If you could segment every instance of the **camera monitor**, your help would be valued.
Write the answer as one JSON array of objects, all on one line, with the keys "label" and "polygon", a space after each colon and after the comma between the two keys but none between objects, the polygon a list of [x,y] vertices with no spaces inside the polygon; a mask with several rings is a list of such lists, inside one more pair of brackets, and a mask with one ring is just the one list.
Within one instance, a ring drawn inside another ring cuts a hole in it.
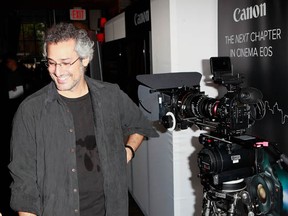
[{"label": "camera monitor", "polygon": [[211,57],[210,60],[211,72],[215,77],[228,75],[229,76],[233,75],[232,74],[232,69],[230,57]]},{"label": "camera monitor", "polygon": [[235,85],[234,88],[237,84],[238,85],[243,82],[243,78],[242,75],[238,74],[233,75],[233,68],[232,66],[230,57],[224,57],[211,57],[210,60],[210,64],[211,72],[213,76],[213,79],[215,83],[223,85],[229,88],[229,89]]}]

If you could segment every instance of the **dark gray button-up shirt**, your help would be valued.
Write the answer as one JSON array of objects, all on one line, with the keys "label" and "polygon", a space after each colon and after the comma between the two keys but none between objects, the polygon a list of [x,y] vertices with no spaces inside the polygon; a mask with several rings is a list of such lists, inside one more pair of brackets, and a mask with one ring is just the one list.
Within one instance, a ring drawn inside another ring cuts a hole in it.
[{"label": "dark gray button-up shirt", "polygon": [[[58,94],[53,82],[44,88],[25,99],[19,108],[15,116],[11,142],[11,160],[9,167],[13,181],[11,185],[11,207],[16,211],[32,212],[40,216],[66,216],[79,215],[79,198],[75,147],[76,145],[73,120],[72,115]],[[126,171],[127,166],[125,149],[123,141],[125,136],[135,133],[141,134],[147,137],[154,137],[158,135],[136,104],[116,85],[102,82],[86,77],[92,99],[95,126],[94,128],[104,180],[104,187],[106,211],[106,216],[128,216],[127,178]]]}]

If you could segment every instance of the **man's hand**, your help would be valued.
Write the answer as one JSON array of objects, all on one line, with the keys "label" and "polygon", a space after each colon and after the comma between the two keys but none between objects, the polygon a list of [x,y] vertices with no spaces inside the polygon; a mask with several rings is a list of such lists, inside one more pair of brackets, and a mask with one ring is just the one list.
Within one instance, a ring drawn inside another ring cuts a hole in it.
[{"label": "man's hand", "polygon": [[25,212],[18,212],[18,215],[21,216],[38,216],[36,215],[31,213]]}]

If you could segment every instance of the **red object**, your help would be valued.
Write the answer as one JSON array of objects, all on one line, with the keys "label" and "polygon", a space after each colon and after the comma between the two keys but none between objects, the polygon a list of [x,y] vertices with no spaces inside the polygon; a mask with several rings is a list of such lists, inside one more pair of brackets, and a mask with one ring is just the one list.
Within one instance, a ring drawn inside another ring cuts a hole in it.
[{"label": "red object", "polygon": [[96,36],[97,41],[102,42],[104,42],[105,38],[105,37],[104,33],[97,33]]},{"label": "red object", "polygon": [[107,21],[108,20],[104,17],[100,17],[102,18],[99,18],[99,28],[103,29]]}]

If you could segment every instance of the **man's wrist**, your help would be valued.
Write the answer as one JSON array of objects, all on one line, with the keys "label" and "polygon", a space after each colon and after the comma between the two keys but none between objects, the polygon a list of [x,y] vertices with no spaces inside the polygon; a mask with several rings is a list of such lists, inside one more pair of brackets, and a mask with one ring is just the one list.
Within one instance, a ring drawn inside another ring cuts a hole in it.
[{"label": "man's wrist", "polygon": [[131,157],[132,160],[135,156],[135,151],[128,143],[127,145],[126,143],[125,148],[127,148],[131,151],[132,155],[132,159]]}]

